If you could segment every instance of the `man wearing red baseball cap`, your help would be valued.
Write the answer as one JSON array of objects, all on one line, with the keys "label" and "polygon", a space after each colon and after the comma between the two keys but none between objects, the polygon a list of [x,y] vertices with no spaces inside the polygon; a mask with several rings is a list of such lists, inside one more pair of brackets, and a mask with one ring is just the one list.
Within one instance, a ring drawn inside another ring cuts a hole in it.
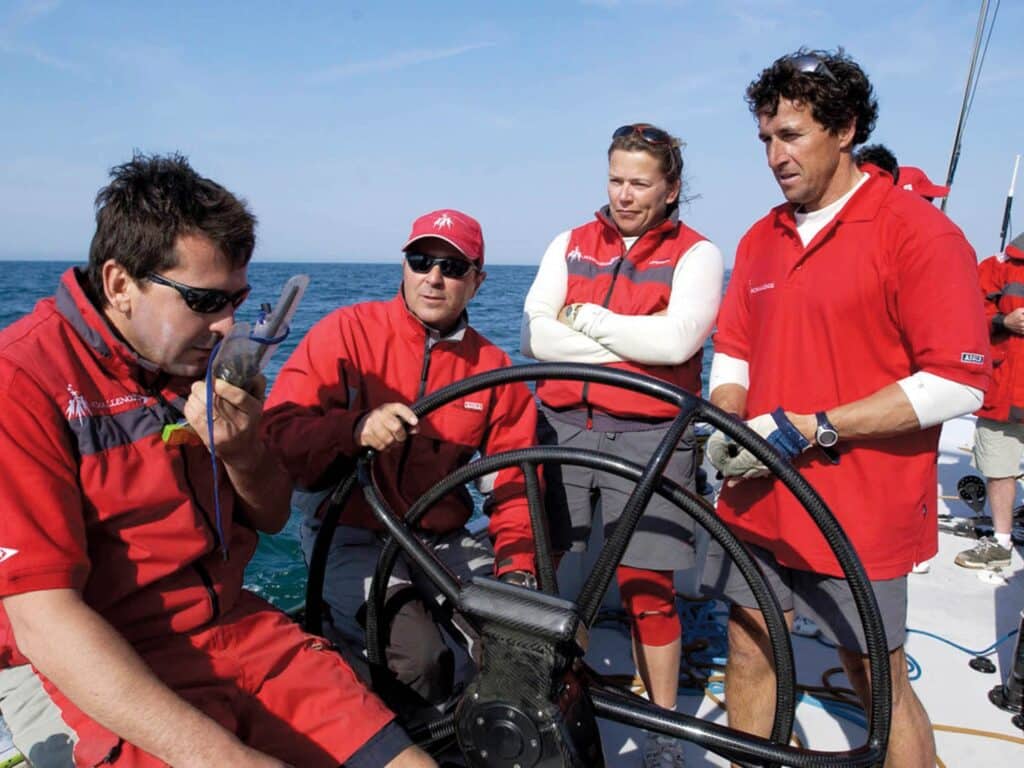
[{"label": "man wearing red baseball cap", "polygon": [[912,166],[899,166],[896,184],[901,188],[913,192],[931,201],[938,197],[943,198],[948,196],[950,190],[948,186],[937,185],[930,180],[922,169]]},{"label": "man wearing red baseball cap", "polygon": [[[320,525],[318,508],[327,491],[352,470],[356,456],[367,447],[380,452],[373,471],[391,509],[402,516],[424,491],[479,453],[488,454],[534,445],[536,411],[529,390],[520,382],[465,396],[418,420],[409,404],[450,384],[482,372],[512,365],[506,353],[470,327],[466,307],[484,281],[484,242],[479,222],[461,211],[442,209],[417,217],[403,247],[402,288],[391,301],[366,302],[336,310],[313,327],[281,370],[266,405],[264,431],[298,488],[321,493],[296,495],[292,505],[303,509],[302,546],[308,563]],[[491,546],[473,539],[464,527],[474,508],[469,493],[451,494],[434,505],[418,524],[419,534],[457,576],[492,575],[529,587],[534,581],[533,542],[521,470],[509,467],[484,480]],[[452,690],[454,659],[433,620],[424,591],[433,592],[400,557],[389,583],[385,615],[392,617],[387,662],[399,681],[408,687],[410,708],[444,701]],[[333,536],[323,591],[329,615],[325,635],[361,650],[364,646],[365,601],[382,546],[382,532],[362,494],[351,496]]]}]

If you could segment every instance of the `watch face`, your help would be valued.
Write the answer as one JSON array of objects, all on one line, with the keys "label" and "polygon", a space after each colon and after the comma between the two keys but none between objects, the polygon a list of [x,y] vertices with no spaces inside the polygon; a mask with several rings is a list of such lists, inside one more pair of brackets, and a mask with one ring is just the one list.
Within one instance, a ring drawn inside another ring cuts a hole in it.
[{"label": "watch face", "polygon": [[819,427],[816,437],[816,440],[818,444],[826,448],[834,446],[838,441],[838,434],[834,429],[826,427]]}]

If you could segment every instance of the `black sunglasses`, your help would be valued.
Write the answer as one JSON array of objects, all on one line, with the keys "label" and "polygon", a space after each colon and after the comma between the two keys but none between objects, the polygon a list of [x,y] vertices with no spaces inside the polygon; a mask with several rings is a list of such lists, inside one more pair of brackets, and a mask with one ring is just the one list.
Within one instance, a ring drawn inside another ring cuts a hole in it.
[{"label": "black sunglasses", "polygon": [[668,133],[660,129],[645,123],[625,125],[618,128],[613,132],[612,138],[615,139],[621,138],[635,134],[639,136],[648,143],[655,145],[673,145],[673,139]]},{"label": "black sunglasses", "polygon": [[229,293],[220,289],[202,288],[197,288],[183,284],[154,273],[149,273],[145,279],[154,283],[174,288],[182,297],[189,308],[195,312],[205,314],[215,313],[220,311],[230,303],[234,309],[239,307],[249,295],[251,288],[248,284],[241,289],[233,293]]},{"label": "black sunglasses", "polygon": [[444,257],[437,257],[415,252],[407,252],[405,256],[406,261],[413,272],[420,274],[428,274],[435,265],[439,266],[442,276],[455,279],[462,278],[472,269],[476,269],[476,266],[467,260],[463,259]]},{"label": "black sunglasses", "polygon": [[838,82],[836,77],[821,58],[815,54],[805,54],[793,55],[788,57],[788,61],[795,70],[800,73],[821,75],[829,79],[834,82]]}]

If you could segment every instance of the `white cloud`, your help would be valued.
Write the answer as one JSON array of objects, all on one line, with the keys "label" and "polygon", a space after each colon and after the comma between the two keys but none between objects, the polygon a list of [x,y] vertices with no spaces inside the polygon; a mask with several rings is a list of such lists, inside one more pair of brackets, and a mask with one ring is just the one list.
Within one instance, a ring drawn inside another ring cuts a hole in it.
[{"label": "white cloud", "polygon": [[70,62],[47,53],[38,47],[19,41],[19,34],[23,28],[56,11],[60,4],[60,0],[26,0],[14,8],[9,17],[0,24],[0,52],[15,56],[27,57],[47,66],[67,71],[73,68]]},{"label": "white cloud", "polygon": [[310,79],[316,82],[327,82],[365,74],[396,71],[407,67],[455,57],[476,50],[492,47],[495,43],[484,42],[442,49],[416,49],[397,52],[385,57],[335,66],[313,73]]}]

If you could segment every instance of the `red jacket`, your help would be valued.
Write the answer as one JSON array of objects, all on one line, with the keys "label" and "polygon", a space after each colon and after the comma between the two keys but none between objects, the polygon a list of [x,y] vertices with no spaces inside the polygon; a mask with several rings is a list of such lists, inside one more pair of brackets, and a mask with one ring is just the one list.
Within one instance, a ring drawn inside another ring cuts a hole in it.
[{"label": "red jacket", "polygon": [[[257,544],[256,532],[233,521],[234,491],[221,472],[220,499],[230,558],[223,560],[212,518],[214,507],[209,454],[204,446],[168,448],[160,439],[163,426],[178,419],[188,382],[158,384],[83,293],[78,272],[67,270],[55,297],[42,300],[31,313],[0,332],[0,496],[5,501],[0,521],[0,597],[44,589],[71,588],[132,643],[204,626],[234,605],[241,591],[243,571]],[[6,614],[0,610],[0,668],[25,662],[15,646]]]},{"label": "red jacket", "polygon": [[[619,229],[603,210],[596,213],[596,220],[572,230],[566,250],[568,279],[565,303],[594,303],[619,314],[636,315],[651,315],[663,310],[668,306],[674,272],[679,261],[692,246],[706,238],[673,217],[643,233],[627,252]],[[621,389],[598,384],[551,380],[538,383],[537,393],[543,404],[557,410],[574,409],[590,406],[597,410],[623,418],[673,418],[678,410],[668,403]],[[696,394],[700,394],[702,351],[698,352],[680,365],[647,365],[630,362],[610,363],[609,367],[650,375]]]},{"label": "red jacket", "polygon": [[977,413],[982,417],[1005,422],[1024,422],[1024,336],[1008,331],[1002,323],[1003,317],[1016,309],[1024,307],[1024,251],[1011,244],[1007,247],[1005,256],[991,256],[979,265],[979,280],[990,331],[993,362],[993,377],[982,407]]},{"label": "red jacket", "polygon": [[[316,323],[279,372],[266,406],[263,428],[296,484],[317,489],[340,478],[359,451],[352,431],[363,414],[390,401],[407,403],[478,373],[506,367],[512,363],[504,352],[468,326],[439,340],[407,309],[401,293],[389,302],[367,302],[339,309]],[[491,454],[535,445],[536,410],[526,385],[520,383],[474,393],[440,408],[420,421],[418,434],[376,459],[375,472],[389,505],[400,514],[440,479],[471,460],[475,453]],[[522,473],[511,467],[498,473],[486,509],[490,516],[489,531],[496,547],[496,573],[518,569],[533,570],[533,547]],[[421,529],[446,533],[463,525],[473,512],[472,500],[466,491],[442,499],[420,522]],[[341,515],[342,524],[376,529],[380,527],[362,496],[357,491]]]},{"label": "red jacket", "polygon": [[[859,400],[920,370],[985,390],[991,370],[974,253],[957,226],[919,196],[894,187],[886,176],[873,176],[860,187],[834,219],[805,247],[797,234],[792,206],[784,203],[754,225],[742,239],[718,321],[715,351],[749,362],[749,385],[745,417],[750,418],[780,407],[799,413],[812,413]],[[813,448],[793,462],[824,500],[848,534],[871,579],[894,579],[935,554],[937,547],[937,450],[939,426],[886,438],[839,441],[840,463],[832,466]],[[779,482],[766,477],[722,488],[717,512],[743,538],[770,549],[783,565],[837,576],[842,574],[824,539],[798,502]]]}]

